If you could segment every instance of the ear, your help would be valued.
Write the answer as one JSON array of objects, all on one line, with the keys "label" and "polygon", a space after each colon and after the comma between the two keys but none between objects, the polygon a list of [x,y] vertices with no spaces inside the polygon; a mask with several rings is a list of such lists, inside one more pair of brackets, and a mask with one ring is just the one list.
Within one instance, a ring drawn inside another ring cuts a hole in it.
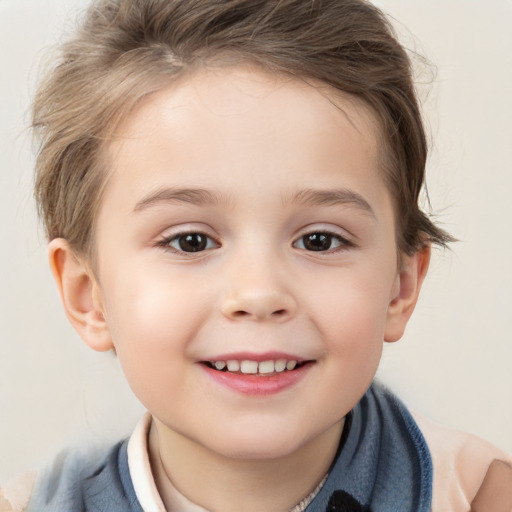
[{"label": "ear", "polygon": [[430,261],[431,249],[430,243],[423,247],[411,256],[403,255],[400,269],[392,299],[389,305],[384,338],[385,342],[394,342],[399,340],[402,336],[404,332],[408,321],[415,307],[423,281],[426,275]]},{"label": "ear", "polygon": [[114,348],[104,313],[100,289],[92,271],[83,258],[76,255],[65,239],[58,238],[51,241],[48,246],[48,253],[49,263],[68,319],[85,343],[95,350],[100,351],[106,351]]}]

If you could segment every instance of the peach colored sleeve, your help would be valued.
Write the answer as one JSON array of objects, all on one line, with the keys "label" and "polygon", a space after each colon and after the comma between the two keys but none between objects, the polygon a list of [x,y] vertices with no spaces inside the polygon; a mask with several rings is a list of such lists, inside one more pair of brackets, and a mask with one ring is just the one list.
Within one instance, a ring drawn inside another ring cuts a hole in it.
[{"label": "peach colored sleeve", "polygon": [[500,460],[494,460],[489,467],[483,483],[471,504],[471,512],[512,512],[512,466]]},{"label": "peach colored sleeve", "polygon": [[7,482],[0,490],[0,512],[24,512],[28,505],[37,474],[34,472],[27,472]]},{"label": "peach colored sleeve", "polygon": [[476,436],[443,426],[429,420],[417,413],[413,413],[414,418],[424,436],[431,453],[433,465],[433,491],[432,512],[469,512],[473,501],[482,484],[492,461],[496,459],[512,464],[512,457],[490,443]]}]

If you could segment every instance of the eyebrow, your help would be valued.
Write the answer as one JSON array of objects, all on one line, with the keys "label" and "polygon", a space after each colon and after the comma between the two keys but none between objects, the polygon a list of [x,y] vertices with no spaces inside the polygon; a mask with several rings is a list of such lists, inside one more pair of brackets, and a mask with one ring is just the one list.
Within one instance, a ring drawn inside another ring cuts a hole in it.
[{"label": "eyebrow", "polygon": [[[369,203],[357,192],[347,189],[330,189],[326,190],[310,189],[304,189],[295,193],[289,198],[283,198],[283,204],[291,203],[306,206],[328,206],[351,205],[369,214],[375,218],[375,214]],[[176,202],[181,202],[199,206],[219,204],[222,200],[221,195],[209,190],[200,188],[161,188],[150,193],[137,202],[134,208],[134,212],[139,212],[163,203],[166,204]]]},{"label": "eyebrow", "polygon": [[181,202],[196,205],[218,204],[221,200],[219,195],[209,190],[198,188],[161,188],[150,193],[137,202],[134,208],[134,212],[139,212],[160,204],[165,203]]},{"label": "eyebrow", "polygon": [[367,213],[376,218],[375,213],[366,199],[358,193],[349,189],[340,188],[342,189],[330,189],[326,190],[312,189],[304,189],[297,192],[290,198],[284,199],[283,203],[291,202],[300,204],[306,206],[333,206],[346,205],[355,207]]}]

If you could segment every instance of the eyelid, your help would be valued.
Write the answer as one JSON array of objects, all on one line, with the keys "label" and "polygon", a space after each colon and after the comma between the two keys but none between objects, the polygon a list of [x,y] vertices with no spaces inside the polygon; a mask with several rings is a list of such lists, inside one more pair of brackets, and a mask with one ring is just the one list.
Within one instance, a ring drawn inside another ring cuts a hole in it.
[{"label": "eyelid", "polygon": [[[157,239],[154,245],[168,251],[184,257],[197,257],[216,248],[222,247],[218,239],[207,232],[209,230],[198,228],[188,227],[186,228],[182,227],[169,230]],[[179,238],[191,234],[196,234],[204,236],[215,244],[215,247],[210,247],[200,251],[193,252],[189,252],[178,249],[171,246],[170,243]]]},{"label": "eyelid", "polygon": [[356,243],[354,241],[352,236],[341,233],[335,229],[320,226],[316,227],[311,227],[305,228],[303,232],[293,241],[292,246],[296,248],[296,244],[306,236],[313,234],[326,234],[340,240],[340,245],[332,249],[321,251],[310,251],[305,248],[299,248],[299,249],[316,254],[322,255],[323,254],[330,254],[346,250],[350,248],[356,247]]}]

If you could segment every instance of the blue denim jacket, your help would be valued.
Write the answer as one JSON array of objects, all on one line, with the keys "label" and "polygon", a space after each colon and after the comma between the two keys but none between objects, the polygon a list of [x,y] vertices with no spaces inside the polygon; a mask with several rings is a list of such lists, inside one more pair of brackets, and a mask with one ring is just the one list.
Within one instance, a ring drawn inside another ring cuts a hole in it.
[{"label": "blue denim jacket", "polygon": [[[346,425],[335,460],[324,485],[307,508],[305,512],[430,512],[432,487],[432,463],[427,445],[419,429],[405,406],[392,394],[381,386],[373,384],[347,418]],[[38,483],[29,506],[29,512],[144,512],[136,497],[129,471],[127,453],[127,440],[111,448],[101,459],[65,456],[57,460],[52,471]]]}]

